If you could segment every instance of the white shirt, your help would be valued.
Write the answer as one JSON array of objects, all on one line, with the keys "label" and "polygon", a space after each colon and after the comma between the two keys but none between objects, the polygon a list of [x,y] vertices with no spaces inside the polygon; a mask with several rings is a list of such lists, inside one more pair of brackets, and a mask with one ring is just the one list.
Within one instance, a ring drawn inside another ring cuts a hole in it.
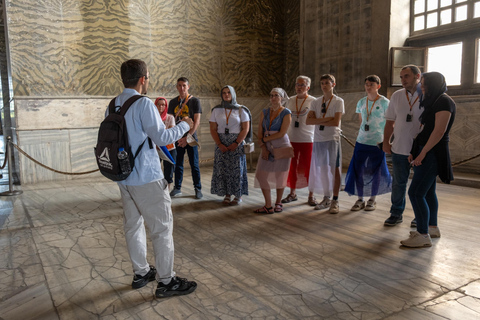
[{"label": "white shirt", "polygon": [[[391,150],[395,153],[409,156],[414,139],[420,131],[420,123],[419,118],[422,112],[419,107],[420,105],[420,99],[416,90],[413,95],[404,88],[393,93],[391,97],[389,106],[385,115],[386,120],[395,121],[393,135],[394,133],[394,138]],[[408,114],[411,114],[412,121],[407,123],[406,119]],[[412,105],[412,112],[410,109],[409,100]],[[407,100],[406,91],[409,95]]]},{"label": "white shirt", "polygon": [[[217,133],[224,133],[226,128],[228,127],[230,133],[238,134],[242,131],[241,124],[243,122],[247,122],[250,120],[248,115],[243,108],[235,109],[227,109],[218,107],[220,108],[215,108],[212,112],[209,122],[213,122],[217,123]],[[228,126],[227,123],[227,115],[228,117]]]},{"label": "white shirt", "polygon": [[[320,125],[314,125],[314,142],[334,141],[340,141],[341,125],[341,121],[338,126],[324,126],[324,130],[320,130]],[[325,117],[334,117],[336,113],[340,112],[343,114],[345,113],[344,100],[336,95],[334,95],[329,105],[330,98],[325,103],[328,108]],[[322,110],[323,96],[321,96],[314,101],[311,105],[311,111],[314,111],[317,118],[322,118],[323,116]]]},{"label": "white shirt", "polygon": [[[314,126],[310,125],[306,125],[307,116],[311,109],[311,103],[316,100],[314,97],[309,95],[306,99],[296,99],[296,96],[290,97],[286,104],[286,108],[290,109],[292,113],[292,120],[287,132],[288,135],[291,142],[304,142],[313,143]],[[298,123],[298,127],[295,127],[295,123]],[[298,113],[296,112],[298,107]]]}]

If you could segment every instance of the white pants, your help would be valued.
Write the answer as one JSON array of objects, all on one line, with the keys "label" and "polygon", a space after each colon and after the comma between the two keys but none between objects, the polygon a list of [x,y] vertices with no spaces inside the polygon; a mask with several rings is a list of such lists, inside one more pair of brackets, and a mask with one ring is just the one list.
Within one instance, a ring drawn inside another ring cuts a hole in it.
[{"label": "white pants", "polygon": [[128,252],[133,266],[134,273],[143,276],[147,274],[150,268],[147,259],[147,242],[144,221],[149,229],[155,257],[155,266],[157,270],[156,281],[167,282],[175,275],[173,270],[174,254],[174,244],[172,235],[173,227],[173,219],[171,207],[171,201],[166,180],[162,179],[151,183],[139,186],[127,186],[119,184],[124,211],[124,228]]}]

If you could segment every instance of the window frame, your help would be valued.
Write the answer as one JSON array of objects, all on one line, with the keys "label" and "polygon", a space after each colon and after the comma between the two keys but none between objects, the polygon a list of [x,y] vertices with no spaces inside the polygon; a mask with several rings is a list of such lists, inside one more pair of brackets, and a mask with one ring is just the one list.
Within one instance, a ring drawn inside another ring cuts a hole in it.
[{"label": "window frame", "polygon": [[[405,42],[405,48],[425,48],[425,58],[429,47],[453,44],[459,42],[463,43],[461,75],[461,84],[457,86],[449,86],[449,93],[461,95],[480,94],[480,83],[476,83],[478,66],[480,59],[478,49],[478,45],[480,37],[480,18],[473,19],[473,10],[475,3],[479,0],[467,0],[465,3],[469,4],[468,17],[466,21],[457,22],[413,32],[414,22],[414,6],[415,0],[411,0],[410,3],[410,36]],[[393,69],[395,66],[394,55],[392,52],[391,77],[394,77]],[[391,79],[391,86],[396,87],[397,79]],[[438,12],[440,12],[440,0],[438,0]],[[425,68],[428,62],[425,60]],[[455,0],[452,0],[454,6]]]}]

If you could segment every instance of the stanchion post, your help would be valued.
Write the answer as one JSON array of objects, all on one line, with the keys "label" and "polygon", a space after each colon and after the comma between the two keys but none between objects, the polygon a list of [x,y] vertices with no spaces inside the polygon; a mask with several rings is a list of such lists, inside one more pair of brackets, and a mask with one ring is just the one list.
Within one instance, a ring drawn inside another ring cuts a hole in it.
[{"label": "stanchion post", "polygon": [[8,196],[19,195],[23,193],[23,191],[19,190],[13,190],[13,176],[12,171],[13,151],[13,146],[11,142],[11,136],[7,136],[7,149],[8,149],[6,153],[8,156],[8,160],[7,158],[8,163],[8,167],[9,187],[9,191],[7,191],[0,193],[0,196]]}]

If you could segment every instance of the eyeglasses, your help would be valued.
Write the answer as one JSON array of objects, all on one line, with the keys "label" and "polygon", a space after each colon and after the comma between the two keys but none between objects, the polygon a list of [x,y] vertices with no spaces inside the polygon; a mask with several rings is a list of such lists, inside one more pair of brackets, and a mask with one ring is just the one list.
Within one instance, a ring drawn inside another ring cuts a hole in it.
[{"label": "eyeglasses", "polygon": [[308,85],[301,83],[296,83],[296,86],[299,87],[305,87]]},{"label": "eyeglasses", "polygon": [[279,97],[281,96],[278,94],[270,94],[270,98]]},{"label": "eyeglasses", "polygon": [[326,107],[325,101],[322,105],[321,113],[326,113],[327,112]]},{"label": "eyeglasses", "polygon": [[146,81],[147,80],[150,78],[146,75],[144,75]]}]

